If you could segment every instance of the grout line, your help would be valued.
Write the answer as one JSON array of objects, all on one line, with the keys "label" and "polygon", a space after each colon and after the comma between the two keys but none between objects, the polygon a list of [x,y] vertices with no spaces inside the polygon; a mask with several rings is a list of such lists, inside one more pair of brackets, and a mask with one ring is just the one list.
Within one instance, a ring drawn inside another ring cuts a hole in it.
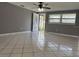
[{"label": "grout line", "polygon": [[25,40],[24,38],[24,42],[22,50],[22,56],[23,58],[23,54],[24,48]]},{"label": "grout line", "polygon": [[12,42],[11,38],[6,45],[5,44],[4,49],[3,47],[0,51],[4,50],[8,45],[11,40]]},{"label": "grout line", "polygon": [[[13,48],[12,49],[11,53],[10,53],[9,57],[11,57],[12,51],[13,53],[14,48],[16,45],[18,41],[19,40],[17,40]],[[15,36],[15,38],[16,38],[16,37]]]},{"label": "grout line", "polygon": [[33,38],[33,36],[31,32],[31,43],[32,47],[31,48],[33,49],[32,54],[33,52],[33,56],[34,58],[34,53],[35,55],[34,51],[33,40],[32,36]]},{"label": "grout line", "polygon": [[32,51],[33,54],[33,58],[35,55],[34,49],[33,40],[33,34],[31,32],[31,41],[33,52]]}]

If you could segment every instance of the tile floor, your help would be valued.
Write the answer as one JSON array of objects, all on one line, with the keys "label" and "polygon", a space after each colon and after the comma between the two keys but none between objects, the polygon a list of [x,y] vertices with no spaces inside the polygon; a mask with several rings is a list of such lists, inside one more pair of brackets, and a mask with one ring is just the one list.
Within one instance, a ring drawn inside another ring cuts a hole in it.
[{"label": "tile floor", "polygon": [[49,33],[51,32],[47,33],[41,32],[35,32],[37,33],[33,32],[31,33],[21,33],[13,35],[10,35],[0,36],[0,57],[78,57],[79,55],[79,39],[78,38],[70,37],[59,35],[53,34],[55,33]]}]

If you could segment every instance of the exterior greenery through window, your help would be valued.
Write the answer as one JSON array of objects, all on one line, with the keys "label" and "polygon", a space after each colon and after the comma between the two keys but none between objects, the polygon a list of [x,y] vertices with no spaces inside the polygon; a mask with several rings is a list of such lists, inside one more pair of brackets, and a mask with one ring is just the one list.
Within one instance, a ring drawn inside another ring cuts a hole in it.
[{"label": "exterior greenery through window", "polygon": [[68,13],[66,14],[50,14],[49,17],[49,23],[64,23],[71,24],[75,24],[76,18],[76,13]]}]

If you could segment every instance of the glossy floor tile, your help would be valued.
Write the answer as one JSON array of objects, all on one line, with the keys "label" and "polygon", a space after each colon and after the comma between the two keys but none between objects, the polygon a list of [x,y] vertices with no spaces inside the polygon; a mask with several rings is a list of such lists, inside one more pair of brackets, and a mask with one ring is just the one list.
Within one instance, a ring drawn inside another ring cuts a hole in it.
[{"label": "glossy floor tile", "polygon": [[66,36],[61,35],[50,32],[44,32],[38,31],[40,32],[36,32],[22,33],[12,35],[8,35],[0,36],[0,57],[79,57],[79,38]]}]

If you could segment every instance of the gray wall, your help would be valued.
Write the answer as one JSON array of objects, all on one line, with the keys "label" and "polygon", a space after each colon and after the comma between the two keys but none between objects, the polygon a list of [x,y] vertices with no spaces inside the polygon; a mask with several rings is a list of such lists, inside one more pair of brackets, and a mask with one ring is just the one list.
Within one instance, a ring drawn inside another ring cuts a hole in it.
[{"label": "gray wall", "polygon": [[[60,33],[64,34],[75,35],[79,36],[79,10],[72,10],[70,11],[62,11],[50,12],[46,13],[46,17],[47,15],[46,20],[46,24],[45,25],[47,26],[45,27],[47,32],[51,32]],[[67,24],[49,24],[48,21],[48,15],[52,13],[72,13],[75,12],[77,14],[76,19],[76,24],[75,25]]]},{"label": "gray wall", "polygon": [[0,2],[0,34],[5,33],[17,32],[26,31],[31,31],[31,22],[32,12],[23,8],[16,6],[13,5],[6,2]]}]

